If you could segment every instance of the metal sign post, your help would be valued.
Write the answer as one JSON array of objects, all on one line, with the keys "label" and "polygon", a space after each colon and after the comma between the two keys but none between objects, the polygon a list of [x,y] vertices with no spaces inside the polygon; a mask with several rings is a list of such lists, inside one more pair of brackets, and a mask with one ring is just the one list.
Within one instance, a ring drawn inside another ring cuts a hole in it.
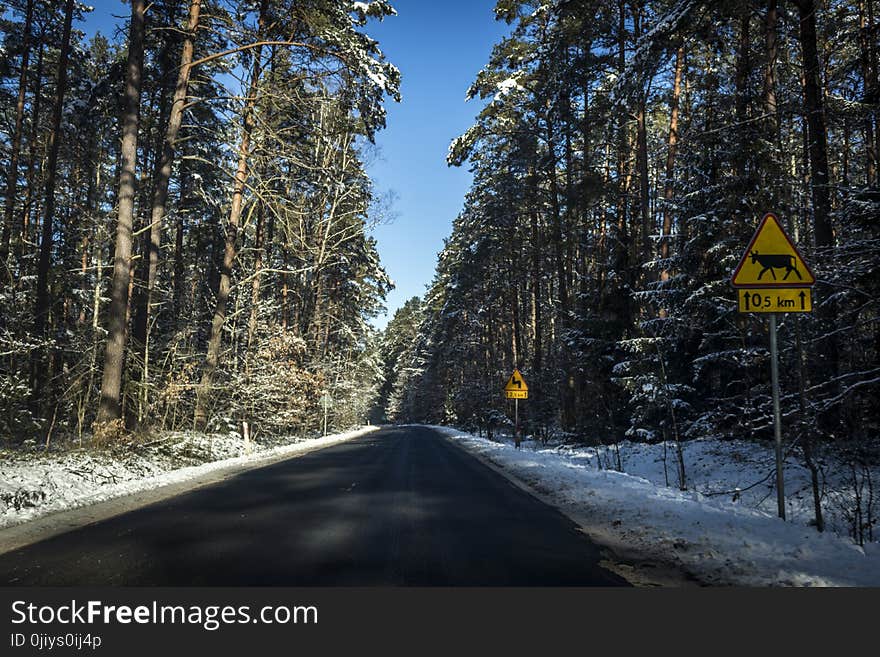
[{"label": "metal sign post", "polygon": [[786,516],[785,509],[780,392],[778,364],[777,317],[779,313],[812,312],[812,288],[816,278],[773,213],[769,213],[764,216],[731,278],[731,283],[737,290],[738,311],[742,313],[768,313],[771,368],[771,383],[775,449],[778,516],[784,520]]},{"label": "metal sign post", "polygon": [[515,442],[518,442],[519,432],[518,409],[518,403],[519,399],[515,397],[515,425],[514,438]]},{"label": "metal sign post", "polygon": [[320,401],[323,407],[323,436],[327,436],[328,417],[328,413],[331,401],[330,396],[325,392],[320,399]]},{"label": "metal sign post", "polygon": [[519,434],[518,403],[519,399],[528,399],[528,386],[519,370],[515,369],[504,388],[505,396],[508,399],[514,399],[515,403],[515,417],[514,440],[517,447],[519,447]]},{"label": "metal sign post", "polygon": [[777,493],[778,514],[780,518],[785,519],[784,481],[782,463],[783,465],[780,395],[778,364],[777,328],[777,313],[771,313],[769,319],[769,330],[771,369],[771,382],[773,406]]}]

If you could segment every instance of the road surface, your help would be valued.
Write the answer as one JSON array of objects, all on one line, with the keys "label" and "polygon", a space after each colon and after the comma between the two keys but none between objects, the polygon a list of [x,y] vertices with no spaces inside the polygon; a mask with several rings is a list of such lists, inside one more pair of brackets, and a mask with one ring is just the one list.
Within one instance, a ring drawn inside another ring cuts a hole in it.
[{"label": "road surface", "polygon": [[0,556],[0,585],[419,586],[590,586],[627,584],[623,579],[599,566],[600,552],[565,516],[526,493],[433,430],[421,427],[387,428],[349,442],[238,475],[232,478]]}]

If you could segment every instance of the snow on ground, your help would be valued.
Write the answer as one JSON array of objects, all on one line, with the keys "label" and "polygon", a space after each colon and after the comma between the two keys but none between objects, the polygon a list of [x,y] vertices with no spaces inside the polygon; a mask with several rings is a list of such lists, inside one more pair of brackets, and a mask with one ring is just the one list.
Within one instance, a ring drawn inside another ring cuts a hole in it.
[{"label": "snow on ground", "polygon": [[244,441],[239,434],[201,434],[193,432],[178,432],[164,435],[161,439],[145,445],[123,447],[101,451],[78,449],[44,452],[34,445],[30,451],[4,450],[0,454],[0,529],[56,512],[76,508],[135,493],[198,478],[211,472],[232,467],[241,467],[267,460],[277,459],[340,443],[373,431],[378,427],[368,426],[344,433],[313,439],[289,437],[268,442]]},{"label": "snow on ground", "polygon": [[689,491],[678,489],[674,452],[667,450],[668,487],[664,473],[663,446],[624,442],[618,445],[624,473],[609,468],[616,464],[616,450],[610,447],[547,447],[527,440],[518,451],[509,440],[496,442],[446,427],[436,427],[468,450],[488,459],[537,490],[572,516],[584,518],[598,531],[635,550],[678,565],[707,583],[759,586],[880,586],[880,542],[858,547],[847,534],[843,505],[841,490],[844,472],[837,481],[831,472],[825,473],[838,502],[825,501],[831,529],[821,534],[808,525],[813,510],[808,477],[803,469],[788,463],[785,470],[788,523],[776,518],[776,498],[772,475],[761,481],[774,471],[773,449],[747,442],[691,441],[683,445]]}]

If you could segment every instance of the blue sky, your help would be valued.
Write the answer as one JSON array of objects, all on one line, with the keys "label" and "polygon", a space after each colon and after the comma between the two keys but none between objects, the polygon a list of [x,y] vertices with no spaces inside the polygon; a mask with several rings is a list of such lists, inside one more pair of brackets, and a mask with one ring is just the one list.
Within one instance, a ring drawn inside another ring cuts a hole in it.
[{"label": "blue sky", "polygon": [[[494,0],[391,0],[398,13],[380,23],[373,21],[366,30],[378,41],[387,58],[401,70],[403,99],[400,104],[388,102],[388,128],[377,135],[378,155],[371,160],[368,168],[379,194],[393,192],[395,200],[391,208],[393,223],[378,226],[374,232],[384,266],[396,284],[387,301],[388,316],[379,318],[374,324],[383,328],[393,312],[412,296],[421,295],[432,279],[437,255],[451,229],[451,222],[460,210],[472,178],[466,168],[448,168],[445,159],[450,141],[470,127],[480,107],[478,101],[464,102],[466,90],[488,59],[492,47],[508,29],[505,23],[494,21]],[[91,33],[98,29],[111,38],[119,16],[127,23],[128,6],[119,0],[91,0],[95,9],[80,27]]]},{"label": "blue sky", "polygon": [[437,253],[451,230],[451,222],[461,209],[471,178],[466,168],[448,168],[445,159],[450,141],[471,126],[480,107],[477,101],[465,102],[465,92],[487,61],[492,47],[508,29],[506,23],[494,21],[494,0],[391,0],[398,14],[368,28],[390,61],[402,71],[402,103],[389,103],[387,129],[376,136],[381,158],[371,165],[370,172],[379,190],[393,190],[397,197],[393,208],[396,216],[392,224],[377,227],[375,233],[383,263],[397,286],[388,299],[389,314],[413,296],[422,294],[433,276]]}]

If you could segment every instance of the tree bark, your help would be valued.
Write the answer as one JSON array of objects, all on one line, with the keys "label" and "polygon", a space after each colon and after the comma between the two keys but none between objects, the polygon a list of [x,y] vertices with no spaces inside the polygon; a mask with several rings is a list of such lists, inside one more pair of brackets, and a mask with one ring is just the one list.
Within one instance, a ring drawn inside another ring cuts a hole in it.
[{"label": "tree bark", "polygon": [[[100,164],[102,153],[100,148],[96,148],[97,132],[93,127],[89,129],[88,150],[89,156],[87,166],[87,173],[86,212],[89,217],[93,218],[96,213],[96,199],[99,181]],[[89,260],[89,253],[92,249],[92,235],[86,231],[82,240],[80,302],[80,310],[78,322],[82,327],[86,325],[86,313],[89,303],[89,282],[87,273]]]},{"label": "tree bark", "polygon": [[778,37],[777,33],[778,17],[777,0],[768,0],[765,22],[765,48],[767,56],[764,80],[764,105],[767,118],[768,131],[773,138],[773,144],[778,143],[778,120],[776,90],[777,83]]},{"label": "tree bark", "polygon": [[259,315],[259,311],[261,284],[261,273],[263,265],[264,247],[264,224],[265,220],[264,215],[264,209],[261,203],[257,213],[257,218],[255,242],[254,246],[255,254],[254,270],[251,293],[251,310],[248,325],[247,348],[249,353],[257,330]]},{"label": "tree bark", "polygon": [[[866,0],[867,6],[867,28],[871,76],[869,84],[871,91],[870,97],[875,107],[880,101],[880,62],[878,62],[880,47],[877,43],[878,39],[874,8],[874,0]],[[880,112],[875,111],[873,131],[875,141],[874,146],[875,160],[880,167]]]},{"label": "tree bark", "polygon": [[[814,240],[818,258],[831,260],[834,236],[830,219],[831,207],[827,146],[827,136],[824,112],[823,93],[817,44],[815,0],[800,0],[797,2],[800,24],[799,28],[803,62],[803,84],[807,129],[809,170],[812,196]],[[825,335],[820,339],[815,366],[825,380],[835,381],[839,372],[839,343],[833,329],[837,318],[837,305],[833,298],[820,307],[819,315],[825,326]],[[822,429],[828,432],[834,432],[838,429],[840,414],[836,407],[817,419]],[[832,383],[830,387],[832,396],[839,388],[839,384]]]},{"label": "tree bark", "polygon": [[[222,332],[226,317],[226,308],[231,286],[231,272],[237,254],[236,243],[248,173],[248,165],[251,137],[255,124],[254,114],[259,88],[262,66],[261,57],[262,47],[256,47],[254,51],[254,61],[251,73],[251,79],[243,113],[243,127],[230,211],[227,223],[223,261],[220,273],[220,281],[211,326],[205,361],[201,380],[198,386],[194,419],[195,430],[205,430],[208,418],[208,407],[214,374],[219,364]],[[262,0],[259,19],[259,30],[262,35],[268,9],[268,0]]]},{"label": "tree bark", "polygon": [[[782,179],[783,170],[781,136],[776,93],[777,85],[778,41],[778,11],[777,0],[768,0],[764,26],[764,43],[766,55],[763,84],[763,110],[766,118],[762,121],[764,136],[769,146],[769,157],[761,165],[762,174],[769,179]],[[768,185],[762,194],[767,209],[779,212],[784,210],[779,206],[786,199],[787,193],[778,189],[776,185]]]},{"label": "tree bark", "polygon": [[735,119],[737,126],[736,132],[738,141],[734,159],[734,175],[740,179],[745,176],[750,149],[749,145],[750,137],[750,132],[746,126],[748,115],[749,95],[748,80],[751,67],[750,55],[751,39],[750,27],[751,13],[751,7],[745,7],[742,11],[740,18],[740,28],[736,59],[735,82]]},{"label": "tree bark", "polygon": [[[649,171],[646,122],[647,88],[641,88],[638,94],[636,113],[636,166],[639,184],[638,206],[639,210],[639,225],[640,245],[634,245],[634,262],[643,264],[650,259],[651,250],[650,237],[651,233],[649,183]],[[638,42],[642,33],[642,8],[640,3],[634,11],[633,23],[634,27],[634,41]],[[643,280],[642,275],[638,275],[638,280]]]},{"label": "tree bark", "polygon": [[555,142],[555,135],[553,129],[553,123],[548,118],[548,162],[546,173],[548,177],[549,187],[550,203],[553,221],[552,228],[553,251],[557,277],[557,283],[559,290],[559,309],[560,321],[563,326],[567,325],[569,310],[569,301],[567,279],[565,268],[563,237],[563,218],[559,200],[559,190],[556,167]]},{"label": "tree bark", "polygon": [[[577,306],[581,321],[590,313],[592,304],[589,291],[591,274],[596,274],[601,250],[598,239],[594,248],[594,237],[599,231],[595,215],[591,215],[590,205],[591,199],[585,190],[579,194],[576,189],[572,192],[576,195],[580,226],[578,262],[582,265],[577,280],[572,282],[578,287],[578,299]],[[583,155],[580,176],[582,190],[593,176],[591,152],[592,144],[592,132],[589,82],[583,88],[582,119],[580,123],[580,131],[583,144]],[[585,47],[585,52],[589,52],[589,42]]]},{"label": "tree bark", "polygon": [[[289,321],[289,289],[288,274],[283,272],[282,277],[282,285],[280,311],[281,313],[281,325],[284,332],[288,331]],[[284,262],[287,263],[287,258],[285,252]]]},{"label": "tree bark", "polygon": [[[22,138],[23,123],[30,51],[31,31],[33,12],[33,0],[27,0],[23,40],[15,123],[12,138],[9,167],[7,178],[2,240],[0,248],[0,266],[6,265],[14,221],[13,217],[18,178],[18,163]],[[8,280],[12,281],[11,270],[7,269],[10,275]]]},{"label": "tree bark", "polygon": [[189,178],[186,160],[182,160],[180,167],[179,197],[175,225],[175,236],[173,278],[173,300],[172,304],[175,320],[179,327],[183,308],[185,275],[184,256],[184,218],[187,208]]},{"label": "tree bark", "polygon": [[[874,105],[879,101],[876,86],[876,75],[873,52],[877,47],[871,37],[873,18],[873,13],[870,0],[859,0],[860,55],[863,83],[864,103],[869,106]],[[878,158],[877,145],[875,141],[874,119],[871,112],[867,112],[863,122],[866,164],[866,186],[873,186],[877,180]]]},{"label": "tree bark", "polygon": [[[559,334],[563,335],[570,325],[570,308],[567,277],[565,264],[563,215],[560,207],[556,155],[556,137],[552,120],[548,115],[547,123],[548,161],[547,170],[552,218],[551,240],[552,238],[559,300],[557,319]],[[572,426],[574,415],[574,384],[571,374],[570,358],[564,354],[561,365],[561,394],[562,400],[561,416],[563,427]],[[559,348],[565,352],[564,341],[559,341]]]},{"label": "tree bark", "polygon": [[28,271],[22,261],[24,255],[26,244],[30,236],[30,217],[33,207],[37,176],[39,141],[39,128],[42,100],[41,87],[43,74],[44,52],[44,46],[41,34],[37,58],[37,64],[34,78],[32,111],[31,112],[31,128],[29,136],[27,172],[26,176],[27,184],[24,203],[22,208],[20,224],[20,234],[17,247],[17,257],[19,264],[19,274],[24,274]]},{"label": "tree bark", "polygon": [[111,283],[111,298],[108,314],[108,335],[106,347],[100,401],[96,424],[106,423],[121,418],[121,396],[128,310],[136,174],[139,113],[144,50],[144,22],[145,0],[132,0],[126,82],[122,120],[121,162],[118,197],[118,208],[113,275]]},{"label": "tree bark", "polygon": [[529,188],[534,196],[533,201],[534,206],[530,213],[531,253],[532,330],[533,336],[532,368],[537,377],[540,377],[542,366],[543,346],[542,342],[543,332],[541,285],[541,256],[543,251],[542,238],[539,223],[539,213],[537,199],[538,193],[534,168],[530,168],[528,178],[530,182]]},{"label": "tree bark", "polygon": [[[136,325],[133,329],[142,349],[144,374],[148,371],[148,354],[149,326],[161,252],[162,225],[167,211],[168,192],[175,156],[175,148],[185,109],[194,48],[194,40],[198,27],[202,0],[191,0],[185,38],[183,43],[178,74],[164,137],[155,168],[148,241],[145,286],[136,315]],[[145,408],[149,399],[145,398]]]},{"label": "tree bark", "polygon": [[674,197],[674,167],[678,141],[679,103],[685,55],[683,44],[677,49],[674,69],[673,90],[670,105],[670,115],[669,132],[667,142],[667,153],[664,176],[662,235],[659,253],[662,264],[660,280],[664,282],[668,281],[670,277],[670,268],[668,263],[669,253],[669,241],[672,230],[672,205]]},{"label": "tree bark", "polygon": [[[74,0],[67,0],[65,7],[65,15],[61,48],[59,56],[56,92],[53,113],[52,128],[48,137],[48,150],[44,194],[44,213],[39,258],[35,310],[34,335],[37,340],[46,340],[50,300],[48,279],[52,252],[57,166],[61,137],[60,133],[64,99],[66,93],[72,22],[75,4]],[[33,410],[39,411],[45,380],[45,365],[46,347],[32,350],[31,363],[32,397],[31,402]]]},{"label": "tree bark", "polygon": [[149,314],[149,298],[155,288],[161,243],[161,233],[162,225],[167,209],[168,191],[175,155],[176,142],[182,122],[185,108],[194,49],[194,42],[200,19],[201,0],[191,0],[186,34],[181,54],[180,65],[162,151],[156,170],[151,216],[149,274],[147,283],[148,301],[147,309]]},{"label": "tree bark", "polygon": [[517,218],[514,214],[510,243],[511,254],[510,261],[511,271],[517,272],[514,285],[510,286],[510,304],[512,311],[512,319],[511,345],[514,368],[522,368],[522,344],[519,306],[520,302],[520,283],[522,279],[519,273],[518,265],[522,260],[521,255],[521,243],[516,228]]},{"label": "tree bark", "polygon": [[[629,254],[630,244],[628,225],[629,179],[627,160],[630,149],[630,141],[625,114],[619,113],[617,131],[616,192],[616,229],[611,237],[614,255],[611,269],[615,273],[616,281],[613,290],[605,290],[612,296],[613,312],[622,330],[626,330],[631,322],[630,318],[631,310],[629,300],[631,283]],[[625,69],[626,19],[626,0],[619,0],[617,38],[618,36],[618,74],[622,75]]]},{"label": "tree bark", "polygon": [[815,243],[817,248],[833,247],[834,239],[830,218],[831,205],[829,184],[827,136],[817,43],[816,16],[815,0],[798,0],[797,5],[799,12],[799,26],[804,72],[804,99],[809,139],[809,155],[810,181],[813,205],[813,222]]}]

